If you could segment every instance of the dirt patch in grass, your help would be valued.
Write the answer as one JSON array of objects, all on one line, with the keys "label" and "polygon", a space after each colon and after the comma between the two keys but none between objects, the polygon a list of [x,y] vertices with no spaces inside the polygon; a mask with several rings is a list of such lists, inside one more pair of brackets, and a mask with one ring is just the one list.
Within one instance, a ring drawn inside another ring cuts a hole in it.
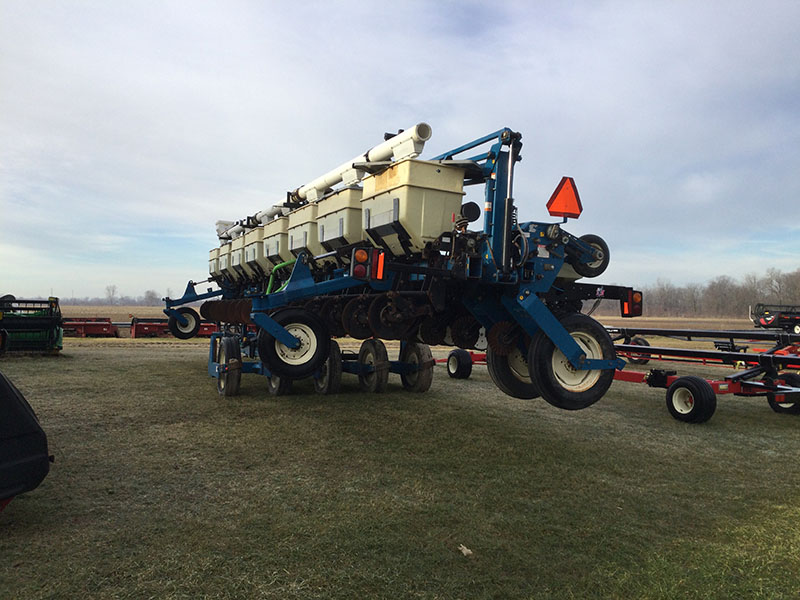
[{"label": "dirt patch in grass", "polygon": [[40,488],[13,501],[0,516],[0,597],[7,598],[197,598],[376,598],[796,597],[800,591],[799,485],[800,419],[771,412],[764,401],[721,396],[717,414],[704,426],[683,425],[667,415],[663,391],[617,382],[599,404],[580,412],[559,411],[540,400],[520,401],[497,392],[484,367],[475,367],[471,380],[451,380],[439,366],[430,393],[406,394],[394,375],[387,394],[359,394],[355,377],[344,375],[344,392],[331,398],[314,395],[310,381],[297,382],[294,396],[268,397],[263,378],[244,376],[241,396],[221,400],[205,370],[206,342],[69,340],[60,357],[6,357],[0,367],[20,388],[37,411],[57,460]]}]

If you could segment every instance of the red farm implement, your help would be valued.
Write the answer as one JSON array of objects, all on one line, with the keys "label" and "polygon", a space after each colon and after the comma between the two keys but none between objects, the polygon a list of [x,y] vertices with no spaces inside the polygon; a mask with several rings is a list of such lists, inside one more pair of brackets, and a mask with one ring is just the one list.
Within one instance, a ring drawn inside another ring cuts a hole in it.
[{"label": "red farm implement", "polygon": [[[693,375],[679,375],[676,370],[652,369],[648,371],[616,370],[614,380],[642,384],[666,390],[667,409],[676,420],[692,423],[701,423],[709,420],[716,410],[716,396],[730,394],[746,397],[766,397],[769,405],[775,412],[785,414],[800,414],[800,374],[786,371],[800,370],[800,335],[775,332],[629,328],[606,328],[614,341],[617,353],[632,365],[643,365],[653,361],[697,364],[736,369],[735,373],[719,378],[706,378]],[[446,362],[449,375],[454,378],[469,378],[473,364],[485,364],[490,370],[495,367],[487,361],[487,354],[455,349],[447,357],[436,362]],[[690,341],[711,341],[715,349],[651,347],[645,336],[667,337]],[[770,348],[753,348],[744,343],[772,342]]]},{"label": "red farm implement", "polygon": [[[168,337],[172,336],[168,319],[150,318],[140,318],[134,317],[131,321],[131,338],[154,337]],[[199,323],[199,328],[196,335],[204,337],[209,337],[218,330],[217,324],[213,322],[203,321]]]},{"label": "red farm implement", "polygon": [[756,327],[768,329],[781,329],[796,334],[800,334],[800,306],[796,305],[776,305],[756,304],[750,311],[750,318]]},{"label": "red farm implement", "polygon": [[79,337],[83,338],[88,337],[120,337],[118,326],[112,322],[110,318],[100,317],[88,317],[84,318],[64,318],[62,326],[64,331],[64,335],[70,337]]}]

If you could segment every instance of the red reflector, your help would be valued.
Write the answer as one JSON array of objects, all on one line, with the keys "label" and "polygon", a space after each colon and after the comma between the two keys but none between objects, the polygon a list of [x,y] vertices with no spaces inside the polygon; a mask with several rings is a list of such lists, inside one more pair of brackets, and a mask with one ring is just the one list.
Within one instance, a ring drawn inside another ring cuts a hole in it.
[{"label": "red reflector", "polygon": [[363,264],[358,264],[353,266],[353,276],[357,278],[365,278],[367,275],[367,267]]},{"label": "red reflector", "polygon": [[571,217],[575,218],[579,217],[582,211],[582,206],[574,180],[570,177],[563,177],[546,205],[550,216]]}]

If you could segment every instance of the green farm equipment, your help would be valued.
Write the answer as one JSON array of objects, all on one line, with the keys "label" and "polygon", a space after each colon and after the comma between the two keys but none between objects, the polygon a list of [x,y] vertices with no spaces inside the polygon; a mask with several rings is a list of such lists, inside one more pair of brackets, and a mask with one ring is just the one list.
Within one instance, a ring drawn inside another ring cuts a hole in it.
[{"label": "green farm equipment", "polygon": [[11,295],[0,296],[0,354],[7,351],[15,351],[54,354],[61,350],[63,337],[62,320],[58,298],[51,297],[46,300],[25,300],[17,299]]}]

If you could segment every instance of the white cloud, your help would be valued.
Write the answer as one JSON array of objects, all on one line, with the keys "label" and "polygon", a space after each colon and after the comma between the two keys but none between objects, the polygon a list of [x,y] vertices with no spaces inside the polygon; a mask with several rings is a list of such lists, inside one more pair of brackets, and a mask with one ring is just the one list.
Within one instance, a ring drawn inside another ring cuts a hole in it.
[{"label": "white cloud", "polygon": [[[108,283],[148,289],[154,258],[173,289],[202,274],[217,218],[239,218],[282,200],[285,193],[380,141],[382,132],[427,120],[434,128],[429,156],[506,125],[523,132],[525,145],[515,190],[523,220],[548,219],[543,206],[562,174],[575,176],[586,212],[572,227],[575,233],[595,232],[608,239],[621,274],[679,277],[684,270],[733,272],[753,258],[753,248],[730,242],[741,239],[773,240],[775,223],[798,227],[800,116],[796,110],[800,73],[796,59],[800,45],[794,30],[800,11],[796,3],[577,3],[404,2],[367,7],[358,2],[277,4],[254,2],[37,3],[5,1],[0,8],[0,233],[5,244],[36,257],[50,243],[58,251],[45,253],[52,266],[2,273],[12,293],[38,294],[57,273],[82,273],[77,284],[100,296]],[[789,265],[792,259],[765,253],[763,267]],[[627,250],[658,244],[664,257]],[[139,256],[139,269],[115,267],[130,256]],[[706,261],[708,246],[728,244],[729,248]],[[101,270],[100,282],[84,276]]]}]

